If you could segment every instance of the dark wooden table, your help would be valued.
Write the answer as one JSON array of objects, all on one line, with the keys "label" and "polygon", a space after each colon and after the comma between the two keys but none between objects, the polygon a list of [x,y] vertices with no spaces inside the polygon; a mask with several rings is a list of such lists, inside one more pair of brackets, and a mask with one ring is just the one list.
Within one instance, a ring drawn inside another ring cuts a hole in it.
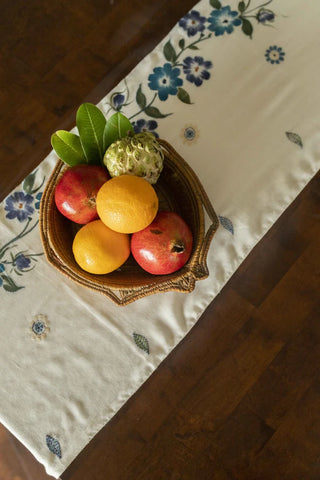
[{"label": "dark wooden table", "polygon": [[[320,476],[320,272],[320,175],[316,175],[304,190],[256,247],[185,338],[138,391],[97,435],[62,476],[62,480],[196,480],[266,480],[289,479],[318,480]],[[169,31],[180,17],[193,6],[195,0],[80,0],[67,2],[43,0],[0,0],[0,138],[0,199],[4,198],[50,151],[50,135],[58,129],[69,129],[74,126],[75,112],[83,101],[97,102],[127,74]],[[0,480],[43,480],[48,478],[42,467],[12,435],[3,428],[0,432]]]}]

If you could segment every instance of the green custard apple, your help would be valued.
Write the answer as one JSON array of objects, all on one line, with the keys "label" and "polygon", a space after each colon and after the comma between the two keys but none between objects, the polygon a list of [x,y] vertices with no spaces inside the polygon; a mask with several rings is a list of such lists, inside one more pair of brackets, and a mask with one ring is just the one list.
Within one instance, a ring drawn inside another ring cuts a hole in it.
[{"label": "green custard apple", "polygon": [[145,179],[151,184],[155,184],[159,177],[163,168],[164,155],[160,145],[153,134],[148,132],[142,132],[130,137],[128,136],[120,139],[110,145],[105,153],[103,161],[109,172],[112,177],[127,174],[139,176]]}]

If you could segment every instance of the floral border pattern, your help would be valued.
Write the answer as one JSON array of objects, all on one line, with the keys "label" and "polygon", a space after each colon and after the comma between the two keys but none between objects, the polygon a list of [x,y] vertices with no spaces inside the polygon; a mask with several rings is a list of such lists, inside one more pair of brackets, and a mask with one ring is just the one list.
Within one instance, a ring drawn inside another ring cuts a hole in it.
[{"label": "floral border pattern", "polygon": [[37,253],[32,253],[27,249],[23,249],[19,248],[19,241],[34,230],[37,226],[39,222],[38,215],[42,193],[41,189],[46,178],[42,178],[39,185],[35,186],[37,180],[37,170],[26,177],[22,185],[22,191],[15,191],[6,198],[4,202],[4,210],[6,213],[6,218],[14,222],[25,223],[24,227],[20,231],[16,236],[0,247],[0,285],[5,291],[13,293],[25,287],[18,284],[16,277],[20,277],[34,269],[37,261],[37,257],[43,255],[43,252]]}]

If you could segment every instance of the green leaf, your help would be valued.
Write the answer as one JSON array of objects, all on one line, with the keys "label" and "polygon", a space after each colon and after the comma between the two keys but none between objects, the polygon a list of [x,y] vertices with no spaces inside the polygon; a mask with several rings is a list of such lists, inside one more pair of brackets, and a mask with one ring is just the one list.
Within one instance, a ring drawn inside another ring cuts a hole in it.
[{"label": "green leaf", "polygon": [[190,45],[188,48],[192,50],[199,50],[199,47],[198,47],[194,45]]},{"label": "green leaf", "polygon": [[222,6],[219,0],[210,0],[210,4],[213,8],[220,9],[221,9]]},{"label": "green leaf", "polygon": [[145,108],[147,103],[146,96],[143,94],[141,84],[140,84],[136,94],[136,101],[138,105],[141,109],[143,109]]},{"label": "green leaf", "polygon": [[153,118],[164,118],[172,114],[162,114],[157,107],[149,106],[145,108],[145,113],[149,116]]},{"label": "green leaf", "polygon": [[36,172],[32,172],[34,173],[29,174],[25,179],[22,186],[24,191],[27,193],[31,193],[33,189],[34,182],[35,180]]},{"label": "green leaf", "polygon": [[129,135],[130,134],[134,134],[134,130],[132,125],[128,118],[121,113],[117,112],[110,117],[105,126],[103,138],[104,140],[104,151],[114,142],[120,139]]},{"label": "green leaf", "polygon": [[180,39],[179,44],[179,46],[182,50],[184,48],[185,44],[185,40],[184,39]]},{"label": "green leaf", "polygon": [[242,17],[241,16],[242,22],[242,29],[243,33],[244,33],[252,39],[253,27],[250,21]]},{"label": "green leaf", "polygon": [[76,124],[79,132],[81,144],[88,164],[93,164],[102,162],[105,151],[104,150],[104,131],[106,123],[106,119],[105,117],[98,107],[90,103],[84,103],[78,109],[76,117]]},{"label": "green leaf", "polygon": [[16,285],[12,278],[7,276],[8,275],[2,275],[2,278],[4,282],[3,285],[3,287],[6,291],[11,292],[15,292],[25,287],[20,287]]},{"label": "green leaf", "polygon": [[244,12],[245,8],[245,3],[244,1],[240,1],[238,5],[238,8],[239,12],[242,12],[240,13]]},{"label": "green leaf", "polygon": [[293,132],[285,132],[287,137],[291,142],[296,144],[297,145],[301,147],[299,148],[303,148],[303,143],[301,137],[297,134]]},{"label": "green leaf", "polygon": [[177,97],[184,103],[190,104],[192,103],[189,95],[187,91],[180,87],[178,89]]},{"label": "green leaf", "polygon": [[80,139],[76,134],[62,130],[59,130],[51,136],[51,143],[53,148],[61,160],[70,166],[73,166],[79,164],[88,163],[82,149]]},{"label": "green leaf", "polygon": [[163,52],[166,59],[167,60],[170,62],[175,62],[177,55],[175,50],[171,43],[170,39],[164,46]]},{"label": "green leaf", "polygon": [[133,333],[133,337],[136,344],[139,348],[149,354],[149,344],[147,338],[141,334]]}]

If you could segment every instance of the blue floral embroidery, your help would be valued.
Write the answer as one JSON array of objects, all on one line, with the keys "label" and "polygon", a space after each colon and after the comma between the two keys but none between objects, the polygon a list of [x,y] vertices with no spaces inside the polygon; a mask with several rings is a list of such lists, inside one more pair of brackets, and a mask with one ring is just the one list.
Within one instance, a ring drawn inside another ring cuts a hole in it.
[{"label": "blue floral embroidery", "polygon": [[39,340],[41,340],[46,337],[47,334],[50,330],[46,315],[45,315],[40,314],[35,316],[33,321],[32,321],[30,329],[34,339]]},{"label": "blue floral embroidery", "polygon": [[6,198],[6,203],[5,210],[9,213],[5,214],[8,219],[13,219],[17,218],[21,222],[25,221],[29,217],[33,214],[34,210],[32,205],[33,201],[33,196],[29,194],[26,194],[22,192],[14,192],[13,194]]},{"label": "blue floral embroidery", "polygon": [[31,263],[31,261],[28,257],[21,253],[17,255],[15,259],[15,264],[18,270],[22,271],[29,268]]},{"label": "blue floral embroidery", "polygon": [[193,36],[200,32],[203,32],[205,29],[206,17],[201,16],[199,12],[195,10],[193,10],[190,12],[182,18],[180,19],[179,24],[187,33],[189,37]]},{"label": "blue floral embroidery", "polygon": [[21,239],[32,232],[37,226],[39,222],[37,213],[40,207],[40,202],[42,194],[40,190],[45,180],[44,176],[39,184],[37,176],[37,170],[26,177],[22,185],[23,191],[17,191],[11,194],[5,201],[4,210],[7,212],[6,217],[10,220],[17,220],[25,223],[21,231],[7,242],[0,246],[0,286],[4,291],[13,293],[25,287],[17,284],[14,275],[21,276],[30,271],[34,268],[37,261],[37,257],[43,255],[43,252],[39,253],[30,253],[26,250],[15,251]]},{"label": "blue floral embroidery", "polygon": [[122,106],[125,102],[125,97],[124,95],[120,93],[116,93],[116,94],[112,96],[111,100],[113,108],[118,111],[120,110]]},{"label": "blue floral embroidery", "polygon": [[269,49],[267,49],[265,54],[266,60],[272,64],[280,64],[280,62],[284,61],[285,52],[283,51],[281,47],[274,46],[270,46]]},{"label": "blue floral embroidery", "polygon": [[233,32],[235,27],[241,25],[242,22],[237,11],[231,11],[230,6],[225,6],[218,10],[212,11],[208,20],[209,24],[209,30],[214,32],[215,36],[219,36],[224,34],[226,32],[229,34]]},{"label": "blue floral embroidery", "polygon": [[275,18],[275,14],[271,10],[265,9],[262,8],[257,14],[257,21],[260,23],[265,24],[268,22],[273,22]]},{"label": "blue floral embroidery", "polygon": [[167,100],[169,95],[177,95],[178,89],[183,83],[182,79],[179,78],[180,72],[180,68],[172,68],[172,65],[169,63],[165,63],[164,67],[157,67],[153,69],[153,73],[149,75],[149,86],[151,90],[156,90],[158,93],[159,99],[163,101]]},{"label": "blue floral embroidery", "polygon": [[60,442],[50,435],[46,435],[46,442],[47,446],[50,451],[61,459],[62,458]]},{"label": "blue floral embroidery", "polygon": [[35,202],[35,206],[36,210],[39,210],[40,208],[40,203],[42,196],[42,192],[41,192],[37,193],[37,194],[35,198],[37,201]]},{"label": "blue floral embroidery", "polygon": [[189,56],[183,60],[183,71],[186,75],[186,79],[190,82],[195,84],[197,86],[202,86],[203,80],[207,80],[210,78],[210,74],[208,71],[208,69],[212,68],[212,61],[204,61],[203,57],[197,56],[193,58]]},{"label": "blue floral embroidery", "polygon": [[158,122],[154,120],[150,120],[140,119],[135,122],[133,122],[133,125],[135,133],[146,132],[150,132],[154,134],[157,138],[159,137],[158,133],[155,131],[158,127]]}]

